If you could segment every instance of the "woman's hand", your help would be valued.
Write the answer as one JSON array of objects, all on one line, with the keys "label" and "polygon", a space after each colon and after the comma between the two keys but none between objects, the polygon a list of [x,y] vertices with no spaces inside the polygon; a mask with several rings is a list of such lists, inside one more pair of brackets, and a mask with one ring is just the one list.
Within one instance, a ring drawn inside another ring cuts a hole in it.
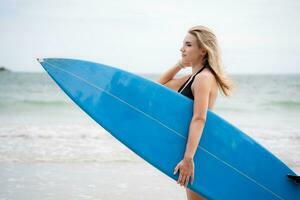
[{"label": "woman's hand", "polygon": [[181,66],[179,67],[183,69],[187,67],[191,67],[192,63],[188,62],[183,59],[181,59],[178,61],[178,65]]},{"label": "woman's hand", "polygon": [[184,158],[184,159],[180,161],[177,165],[174,170],[174,175],[179,171],[179,177],[177,183],[181,185],[182,186],[187,187],[187,186],[190,180],[191,184],[193,184],[194,178],[194,163],[193,159],[188,158]]}]

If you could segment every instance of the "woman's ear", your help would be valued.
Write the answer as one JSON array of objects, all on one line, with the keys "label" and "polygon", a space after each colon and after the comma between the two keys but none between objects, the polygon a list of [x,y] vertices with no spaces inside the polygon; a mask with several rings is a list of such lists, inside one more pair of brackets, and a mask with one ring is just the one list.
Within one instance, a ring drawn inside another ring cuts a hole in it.
[{"label": "woman's ear", "polygon": [[206,55],[207,51],[203,48],[202,47],[200,51],[201,55],[202,56],[204,57]]}]

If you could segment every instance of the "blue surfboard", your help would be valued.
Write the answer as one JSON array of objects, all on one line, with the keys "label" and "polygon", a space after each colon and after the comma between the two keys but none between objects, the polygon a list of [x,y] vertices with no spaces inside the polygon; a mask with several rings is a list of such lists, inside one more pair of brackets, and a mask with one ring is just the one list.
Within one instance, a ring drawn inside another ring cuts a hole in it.
[{"label": "blue surfboard", "polygon": [[[189,125],[192,115],[193,101],[188,98],[157,83],[117,68],[102,64],[72,59],[47,58],[38,60],[47,72],[59,86],[77,105],[106,130],[135,153],[174,180],[178,180],[178,174],[173,175],[174,167],[183,157],[187,140]],[[194,158],[195,166],[195,177],[194,184],[187,186],[192,190],[210,199],[265,199],[284,199],[293,200],[300,199],[300,186],[286,175],[297,176],[292,170],[257,142],[213,112],[208,111],[204,130]]]}]

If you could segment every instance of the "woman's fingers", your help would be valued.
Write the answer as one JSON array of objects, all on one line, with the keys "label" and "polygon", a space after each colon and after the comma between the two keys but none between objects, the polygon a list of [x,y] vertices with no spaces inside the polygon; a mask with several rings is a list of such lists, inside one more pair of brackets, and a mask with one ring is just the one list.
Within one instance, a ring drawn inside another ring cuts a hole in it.
[{"label": "woman's fingers", "polygon": [[186,176],[184,175],[183,174],[180,182],[180,185],[183,186],[185,182]]},{"label": "woman's fingers", "polygon": [[191,177],[191,184],[193,184],[194,180],[194,174],[192,174]]},{"label": "woman's fingers", "polygon": [[183,174],[180,170],[179,175],[179,177],[177,183],[181,184],[183,176]]},{"label": "woman's fingers", "polygon": [[184,188],[187,188],[190,178],[190,176],[187,176],[185,182],[184,186],[186,187]]},{"label": "woman's fingers", "polygon": [[178,163],[174,170],[174,174],[173,172],[174,176],[178,171],[179,165]]},{"label": "woman's fingers", "polygon": [[178,181],[179,182],[181,186],[185,186],[186,183],[189,176],[186,175],[188,174],[182,173],[181,174]]}]

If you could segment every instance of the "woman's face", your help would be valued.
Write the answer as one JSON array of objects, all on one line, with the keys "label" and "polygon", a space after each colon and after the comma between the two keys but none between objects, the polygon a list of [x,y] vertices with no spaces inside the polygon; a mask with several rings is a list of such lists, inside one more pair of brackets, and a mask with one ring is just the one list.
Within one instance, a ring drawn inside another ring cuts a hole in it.
[{"label": "woman's face", "polygon": [[200,62],[202,63],[202,60],[206,52],[206,51],[198,46],[196,37],[193,35],[189,33],[188,33],[184,39],[182,48],[180,50],[182,53],[182,62],[184,63],[188,63],[192,65],[195,65]]}]

